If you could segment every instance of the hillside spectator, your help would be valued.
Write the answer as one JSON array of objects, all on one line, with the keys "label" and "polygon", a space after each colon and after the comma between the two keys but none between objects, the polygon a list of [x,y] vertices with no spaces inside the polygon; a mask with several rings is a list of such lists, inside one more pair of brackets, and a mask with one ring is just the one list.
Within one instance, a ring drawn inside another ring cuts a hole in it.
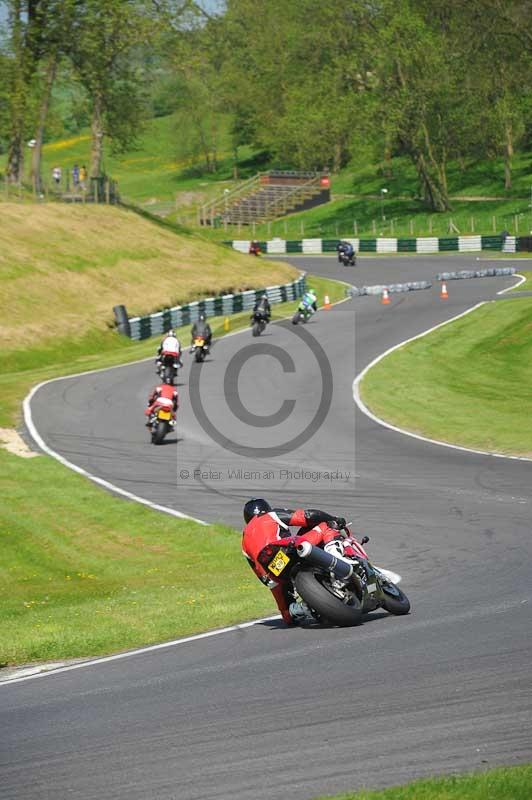
[{"label": "hillside spectator", "polygon": [[83,191],[87,190],[86,189],[87,174],[87,170],[85,165],[84,165],[80,168],[79,173],[79,183],[82,190]]},{"label": "hillside spectator", "polygon": [[75,163],[72,169],[72,174],[73,186],[76,190],[79,186],[80,173],[79,166],[76,164]]},{"label": "hillside spectator", "polygon": [[52,177],[56,187],[60,187],[59,186],[61,182],[62,174],[62,170],[60,166],[57,166],[52,169]]}]

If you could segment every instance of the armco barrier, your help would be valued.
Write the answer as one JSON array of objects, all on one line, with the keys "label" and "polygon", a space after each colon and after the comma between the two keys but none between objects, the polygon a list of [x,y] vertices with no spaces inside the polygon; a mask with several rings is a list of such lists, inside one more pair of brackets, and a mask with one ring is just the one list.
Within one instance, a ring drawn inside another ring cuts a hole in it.
[{"label": "armco barrier", "polygon": [[[532,237],[495,236],[472,235],[468,236],[406,238],[402,239],[384,237],[365,239],[345,237],[342,241],[351,241],[356,252],[397,253],[479,252],[483,250],[492,250],[511,253],[532,248]],[[294,253],[313,254],[334,253],[340,239],[327,239],[311,238],[299,240],[284,240],[277,238],[272,240],[259,242],[262,252],[269,254],[289,254]],[[250,243],[249,239],[224,242],[240,252],[248,252]]]},{"label": "armco barrier", "polygon": [[163,333],[171,328],[176,328],[190,324],[198,319],[200,312],[204,312],[208,317],[229,315],[241,311],[251,310],[259,297],[266,293],[271,304],[294,300],[302,295],[306,287],[306,277],[304,273],[295,281],[288,284],[269,287],[265,289],[251,290],[241,293],[209,298],[184,305],[166,309],[160,312],[141,317],[135,317],[128,320],[130,329],[130,337],[135,340],[139,340]]}]

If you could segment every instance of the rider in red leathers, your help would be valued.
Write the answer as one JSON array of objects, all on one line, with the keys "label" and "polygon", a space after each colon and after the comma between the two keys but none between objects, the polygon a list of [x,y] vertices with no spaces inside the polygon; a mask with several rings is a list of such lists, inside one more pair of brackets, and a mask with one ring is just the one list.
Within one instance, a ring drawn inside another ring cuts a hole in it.
[{"label": "rider in red leathers", "polygon": [[[270,588],[285,622],[290,625],[301,621],[305,614],[299,603],[295,602],[286,584],[274,582],[258,560],[261,551],[269,544],[282,540],[296,545],[303,541],[307,541],[316,546],[327,543],[338,537],[338,528],[345,527],[346,519],[315,509],[299,509],[295,510],[272,508],[265,499],[252,499],[244,505],[244,518],[246,525],[243,532],[242,551],[259,580]],[[298,526],[300,530],[297,535],[292,535],[289,530],[289,526]]]},{"label": "rider in red leathers", "polygon": [[[179,398],[177,390],[172,386],[166,383],[155,387],[149,398],[147,407],[144,412],[146,416],[150,417],[153,412],[159,407],[164,407],[172,411],[174,421],[179,404]],[[149,420],[146,424],[149,426]]]}]

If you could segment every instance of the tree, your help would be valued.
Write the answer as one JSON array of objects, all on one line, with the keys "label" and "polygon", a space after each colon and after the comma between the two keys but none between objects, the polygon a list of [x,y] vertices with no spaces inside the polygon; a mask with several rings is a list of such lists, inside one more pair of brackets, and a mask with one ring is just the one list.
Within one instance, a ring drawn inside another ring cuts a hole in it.
[{"label": "tree", "polygon": [[144,96],[142,67],[134,58],[137,49],[149,42],[154,33],[156,20],[153,15],[153,4],[129,0],[84,0],[77,8],[72,34],[71,58],[78,76],[87,91],[91,106],[91,140],[90,175],[93,179],[102,175],[104,140],[107,135],[112,138],[114,148],[118,150],[124,149],[134,143],[142,119],[145,100]]}]

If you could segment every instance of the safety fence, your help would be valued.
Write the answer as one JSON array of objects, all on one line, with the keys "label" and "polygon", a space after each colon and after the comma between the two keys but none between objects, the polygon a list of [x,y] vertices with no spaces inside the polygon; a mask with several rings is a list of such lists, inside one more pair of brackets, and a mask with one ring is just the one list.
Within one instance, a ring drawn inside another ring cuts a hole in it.
[{"label": "safety fence", "polygon": [[[530,237],[522,237],[495,235],[473,235],[440,238],[436,237],[401,238],[386,238],[382,237],[368,239],[344,237],[342,241],[350,242],[357,253],[423,253],[454,252],[474,252],[489,250],[511,253],[525,249]],[[306,254],[311,255],[335,252],[340,239],[307,238],[309,239],[291,240],[275,239],[259,242],[261,251],[268,254]],[[251,240],[233,240],[224,242],[240,252],[248,253]]]},{"label": "safety fence", "polygon": [[241,293],[224,295],[191,302],[185,305],[173,307],[150,315],[128,319],[130,339],[139,340],[145,339],[158,334],[162,334],[171,328],[178,328],[192,323],[198,319],[200,313],[205,313],[208,318],[216,316],[224,316],[252,309],[255,303],[265,292],[270,303],[275,304],[294,300],[303,295],[306,288],[306,276],[303,272],[299,278],[291,283],[273,286],[262,289],[249,290]]}]

